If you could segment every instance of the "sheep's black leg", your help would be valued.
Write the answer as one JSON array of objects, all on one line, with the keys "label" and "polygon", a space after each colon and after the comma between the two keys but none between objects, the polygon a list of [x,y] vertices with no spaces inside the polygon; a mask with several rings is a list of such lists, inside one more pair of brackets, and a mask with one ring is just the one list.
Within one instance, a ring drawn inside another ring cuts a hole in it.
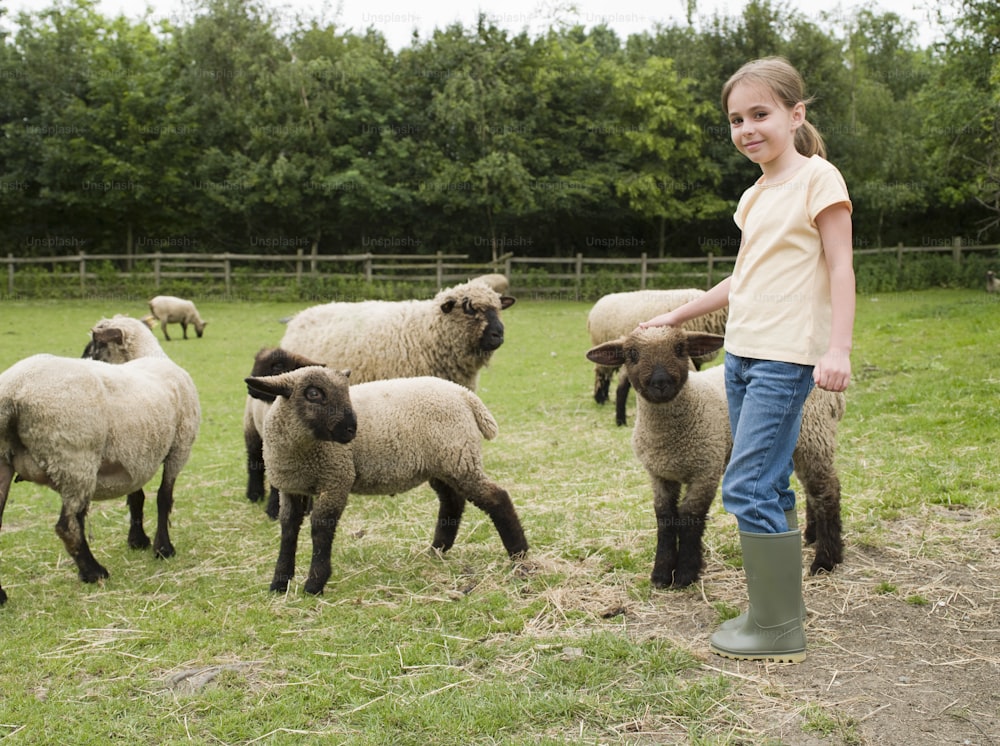
[{"label": "sheep's black leg", "polygon": [[807,498],[807,527],[805,533],[807,543],[814,543],[815,555],[810,567],[810,574],[814,575],[822,570],[830,572],[838,564],[843,562],[843,545],[840,503],[841,499],[841,490],[839,478],[833,469],[825,466],[818,468],[813,464],[802,463],[797,465],[796,473],[806,492]]},{"label": "sheep's black leg", "polygon": [[[14,473],[12,466],[4,461],[0,461],[0,528],[2,528],[4,510]],[[3,605],[7,599],[7,595],[0,586],[0,605]]]},{"label": "sheep's black leg", "polygon": [[630,388],[630,382],[626,374],[619,374],[619,383],[616,392],[616,425],[623,426],[627,424],[627,405]]},{"label": "sheep's black leg", "polygon": [[280,592],[286,592],[289,580],[294,576],[295,558],[300,528],[304,518],[308,496],[285,494],[282,500],[280,513],[281,535],[279,553],[270,590]]},{"label": "sheep's black leg", "polygon": [[55,528],[57,534],[62,540],[68,552],[77,565],[80,579],[84,582],[92,583],[110,576],[108,571],[96,561],[90,550],[86,538],[84,522],[86,510],[70,514],[64,505]]},{"label": "sheep's black leg", "polygon": [[678,533],[679,519],[677,509],[680,491],[680,483],[653,478],[652,482],[654,509],[657,526],[657,538],[653,570],[651,576],[651,582],[654,587],[665,588],[674,584],[674,573],[677,568],[678,558]]},{"label": "sheep's black leg", "polygon": [[271,485],[269,496],[265,510],[266,515],[273,519],[277,519],[279,517],[280,505],[280,491]]},{"label": "sheep's black leg", "polygon": [[149,538],[144,529],[144,510],[145,496],[143,490],[139,489],[127,495],[127,503],[130,515],[130,525],[128,537],[128,544],[131,549],[144,549],[149,547],[151,543]]},{"label": "sheep's black leg", "polygon": [[153,544],[154,558],[168,558],[175,555],[175,549],[171,542],[169,535],[169,518],[173,505],[173,496],[174,480],[165,477],[161,483],[157,496],[157,527]]},{"label": "sheep's black leg", "polygon": [[250,431],[245,431],[244,435],[247,458],[246,463],[247,477],[246,498],[252,502],[258,502],[264,498],[265,490],[264,480],[265,468],[263,456],[263,441],[261,435],[254,430]]},{"label": "sheep's black leg", "polygon": [[677,529],[678,545],[677,565],[674,574],[673,586],[678,587],[685,587],[695,582],[700,575],[703,565],[703,546],[702,542],[705,526],[705,514],[691,513],[681,510],[678,515],[678,525]]},{"label": "sheep's black leg", "polygon": [[330,560],[333,540],[338,522],[346,504],[346,496],[332,496],[326,493],[321,493],[315,497],[311,515],[312,558],[308,577],[304,585],[304,590],[308,593],[316,595],[321,594],[331,574]]},{"label": "sheep's black leg", "polygon": [[496,484],[486,483],[485,490],[468,498],[471,502],[486,513],[491,519],[509,556],[514,558],[525,554],[529,547],[521,523],[508,493]]},{"label": "sheep's black leg", "polygon": [[432,545],[435,549],[446,551],[453,546],[465,507],[465,499],[448,485],[436,479],[431,479],[430,484],[437,494],[439,501],[439,512]]},{"label": "sheep's black leg", "polygon": [[182,321],[181,323],[183,335],[183,339],[188,339],[187,330],[187,323]]},{"label": "sheep's black leg", "polygon": [[594,400],[599,404],[603,404],[608,400],[611,380],[613,374],[606,369],[600,367],[595,369]]},{"label": "sheep's black leg", "polygon": [[167,332],[167,323],[164,321],[162,324],[162,328],[163,334],[165,341],[171,341],[169,336]]}]

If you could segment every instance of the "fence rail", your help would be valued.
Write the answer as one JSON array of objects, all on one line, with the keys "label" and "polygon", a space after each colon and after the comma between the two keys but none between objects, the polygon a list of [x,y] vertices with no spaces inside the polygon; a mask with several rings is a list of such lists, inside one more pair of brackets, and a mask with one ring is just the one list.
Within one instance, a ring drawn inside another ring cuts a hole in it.
[{"label": "fence rail", "polygon": [[[308,278],[340,278],[362,280],[367,283],[390,281],[433,284],[440,288],[487,272],[502,272],[509,278],[512,292],[527,291],[539,295],[572,293],[578,300],[585,281],[598,277],[602,271],[611,271],[617,279],[632,283],[644,290],[667,267],[672,281],[709,288],[730,271],[735,260],[735,256],[651,257],[644,253],[638,258],[585,257],[581,254],[569,257],[524,257],[506,254],[494,263],[471,262],[465,254],[403,255],[365,254],[311,255],[300,250],[293,255],[218,253],[155,253],[139,256],[120,254],[72,254],[44,257],[17,257],[10,253],[0,259],[7,271],[7,295],[16,295],[18,271],[27,272],[31,266],[46,270],[47,277],[77,283],[82,293],[99,280],[102,274],[94,269],[113,264],[115,276],[151,282],[157,290],[174,280],[195,280],[223,284],[227,296],[232,294],[236,276],[248,279],[283,279],[298,285]],[[901,269],[907,254],[934,252],[948,253],[959,266],[969,252],[1000,252],[1000,245],[967,245],[957,238],[928,245],[855,250],[855,255],[894,256]]]}]

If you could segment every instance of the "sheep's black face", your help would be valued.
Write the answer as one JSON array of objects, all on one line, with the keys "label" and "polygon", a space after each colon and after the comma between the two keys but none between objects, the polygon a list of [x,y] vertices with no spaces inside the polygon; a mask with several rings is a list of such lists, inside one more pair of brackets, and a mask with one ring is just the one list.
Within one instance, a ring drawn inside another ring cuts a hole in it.
[{"label": "sheep's black face", "polygon": [[331,378],[323,381],[306,380],[293,397],[298,416],[316,439],[346,444],[356,437],[357,421],[348,396],[346,383],[342,386],[334,386]]},{"label": "sheep's black face", "polygon": [[470,306],[466,313],[475,316],[479,316],[484,320],[485,324],[480,340],[480,350],[484,352],[491,352],[499,348],[504,343],[504,326],[496,309],[492,308],[483,309],[477,312],[468,301],[464,302]]},{"label": "sheep's black face", "polygon": [[686,383],[688,376],[690,361],[687,338],[682,331],[668,328],[657,328],[635,333],[627,338],[623,346],[623,360],[629,381],[639,396],[653,403],[665,403],[674,399]]}]

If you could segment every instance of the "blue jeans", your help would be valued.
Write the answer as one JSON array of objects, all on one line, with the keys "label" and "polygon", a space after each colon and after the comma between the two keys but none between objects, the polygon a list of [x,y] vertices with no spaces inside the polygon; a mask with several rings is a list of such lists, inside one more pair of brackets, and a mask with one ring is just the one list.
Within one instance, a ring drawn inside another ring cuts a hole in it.
[{"label": "blue jeans", "polygon": [[784,512],[795,508],[795,493],[790,487],[790,477],[793,471],[792,457],[801,426],[803,404],[813,387],[813,366],[740,357],[727,353],[724,360],[726,389],[733,440],[732,455],[722,481],[723,506],[737,519],[739,530],[752,533],[777,533],[789,531]]}]

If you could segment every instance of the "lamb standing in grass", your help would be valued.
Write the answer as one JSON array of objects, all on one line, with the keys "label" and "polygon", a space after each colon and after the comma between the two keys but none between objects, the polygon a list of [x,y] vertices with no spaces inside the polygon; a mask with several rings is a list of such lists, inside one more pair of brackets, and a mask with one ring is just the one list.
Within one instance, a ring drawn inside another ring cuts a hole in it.
[{"label": "lamb standing in grass", "polygon": [[[263,422],[273,398],[259,394],[252,396],[248,394],[246,398],[243,427],[244,431],[244,439],[247,455],[247,483],[246,496],[249,501],[258,502],[265,497],[265,476],[266,470],[263,452]],[[255,357],[251,377],[263,377],[275,375],[307,366],[318,365],[316,362],[279,348],[262,348]],[[266,514],[273,519],[278,518],[279,502],[278,490],[271,484],[266,505]]]},{"label": "lamb standing in grass", "polygon": [[[657,543],[652,581],[656,587],[684,587],[696,581],[702,568],[702,537],[709,508],[717,492],[729,458],[732,441],[722,365],[698,372],[690,370],[689,358],[720,350],[723,336],[691,332],[666,326],[633,331],[622,339],[591,348],[586,357],[592,362],[604,365],[622,364],[638,395],[637,412],[632,441],[635,454],[651,476],[657,522]],[[817,545],[810,572],[830,571],[843,560],[840,508],[840,485],[834,462],[837,426],[845,411],[845,395],[815,388],[805,402],[800,434],[794,456],[795,472],[806,492],[806,543]],[[681,486],[687,486],[682,499]]]},{"label": "lamb standing in grass", "polygon": [[[0,521],[13,479],[29,481],[50,487],[62,496],[62,510],[55,529],[77,565],[81,580],[92,583],[110,575],[95,559],[88,546],[84,522],[91,501],[127,496],[131,522],[127,541],[132,548],[147,548],[151,543],[143,528],[144,486],[162,465],[162,478],[157,497],[158,525],[152,545],[155,557],[170,557],[176,553],[167,532],[175,482],[189,455],[200,424],[200,408],[195,386],[188,373],[167,358],[149,328],[137,319],[118,316],[95,325],[88,349],[94,360],[39,354],[21,360],[0,374]],[[0,588],[0,604],[7,598]]]},{"label": "lamb standing in grass", "polygon": [[529,548],[509,494],[488,478],[482,467],[481,439],[492,439],[497,433],[497,424],[481,400],[465,387],[436,377],[419,377],[348,385],[348,374],[313,365],[276,376],[246,379],[249,394],[274,399],[264,421],[264,455],[270,478],[280,491],[281,543],[271,590],[284,592],[293,575],[298,534],[312,497],[312,560],[304,590],[315,595],[322,592],[331,573],[330,558],[334,533],[350,494],[398,494],[429,481],[441,503],[432,546],[444,552],[453,545],[467,499],[489,515],[510,557],[523,555]]},{"label": "lamb standing in grass", "polygon": [[986,292],[991,294],[1000,292],[1000,280],[996,277],[995,272],[991,270],[986,272]]},{"label": "lamb standing in grass", "polygon": [[189,324],[193,326],[198,338],[202,338],[204,329],[207,323],[200,316],[192,301],[172,296],[161,296],[153,297],[148,303],[152,317],[156,319],[162,327],[164,339],[170,341],[167,330],[167,323],[180,323],[183,333],[183,338],[187,339],[187,328]]},{"label": "lamb standing in grass", "polygon": [[[619,339],[634,330],[640,323],[667,311],[672,310],[699,296],[704,295],[705,291],[694,288],[678,289],[649,289],[608,294],[598,300],[588,314],[587,325],[592,347]],[[684,329],[724,335],[728,311],[727,307],[692,320],[685,325]],[[619,369],[620,363],[616,365],[595,365],[594,400],[602,405],[608,398],[611,380]],[[615,400],[616,423],[624,426],[627,420],[626,409],[630,384],[627,376],[620,375]],[[692,357],[693,367],[697,369],[718,355],[714,352],[705,355]]]},{"label": "lamb standing in grass", "polygon": [[504,328],[500,314],[516,302],[513,298],[498,294],[484,282],[475,280],[439,292],[432,300],[334,302],[309,308],[292,317],[279,346],[283,349],[336,368],[348,368],[355,383],[401,377],[434,376],[456,382],[474,391],[481,371],[504,341]]}]

